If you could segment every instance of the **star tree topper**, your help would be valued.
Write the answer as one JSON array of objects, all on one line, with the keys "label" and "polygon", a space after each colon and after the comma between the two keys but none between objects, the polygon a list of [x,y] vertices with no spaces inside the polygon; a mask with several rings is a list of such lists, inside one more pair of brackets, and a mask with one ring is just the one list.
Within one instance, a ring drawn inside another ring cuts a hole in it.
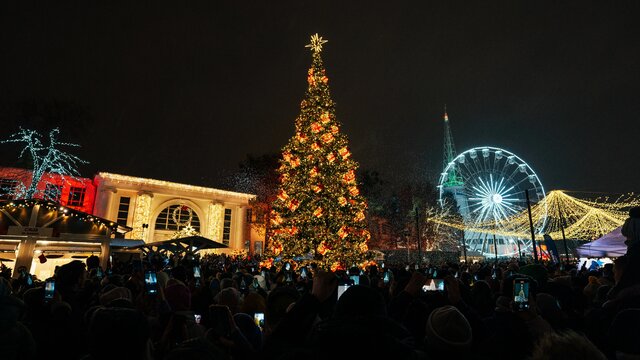
[{"label": "star tree topper", "polygon": [[322,45],[328,42],[327,40],[323,40],[317,33],[313,35],[312,34],[310,44],[305,45],[305,47],[309,48],[313,51],[319,54],[322,50]]}]

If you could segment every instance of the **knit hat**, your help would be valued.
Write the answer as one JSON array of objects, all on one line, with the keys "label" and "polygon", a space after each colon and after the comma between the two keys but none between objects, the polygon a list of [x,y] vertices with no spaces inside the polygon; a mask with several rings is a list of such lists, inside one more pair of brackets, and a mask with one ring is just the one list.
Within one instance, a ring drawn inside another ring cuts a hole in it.
[{"label": "knit hat", "polygon": [[215,302],[220,305],[224,305],[228,306],[233,313],[237,312],[239,306],[241,301],[241,295],[239,291],[232,287],[224,289],[217,294],[214,299]]},{"label": "knit hat", "polygon": [[470,324],[461,312],[456,308],[450,305],[441,307],[435,309],[429,316],[426,327],[426,340],[429,346],[441,350],[457,349],[469,347],[472,342],[472,330]]},{"label": "knit hat", "polygon": [[125,300],[131,302],[132,300],[132,296],[131,292],[128,288],[124,287],[116,287],[102,294],[99,299],[100,300],[100,304],[104,305],[108,305],[112,302],[118,300]]},{"label": "knit hat", "polygon": [[166,289],[164,291],[166,299],[170,306],[173,311],[183,311],[190,310],[191,306],[191,295],[189,289],[179,280],[172,279],[168,281]]}]

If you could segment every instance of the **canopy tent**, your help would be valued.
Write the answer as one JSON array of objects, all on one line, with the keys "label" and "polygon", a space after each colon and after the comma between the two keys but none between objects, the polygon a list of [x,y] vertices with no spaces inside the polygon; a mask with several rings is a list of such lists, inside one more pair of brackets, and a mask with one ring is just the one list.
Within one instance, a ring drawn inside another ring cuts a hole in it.
[{"label": "canopy tent", "polygon": [[146,254],[150,252],[165,252],[167,251],[175,254],[186,253],[193,253],[205,249],[228,248],[228,246],[204,237],[195,235],[197,236],[192,236],[156,242],[142,244],[134,247],[141,249]]},{"label": "canopy tent", "polygon": [[626,239],[621,232],[622,227],[618,227],[609,233],[603,236],[598,239],[580,246],[576,249],[580,257],[588,257],[592,258],[597,257],[618,257],[626,254],[627,248],[624,242]]}]

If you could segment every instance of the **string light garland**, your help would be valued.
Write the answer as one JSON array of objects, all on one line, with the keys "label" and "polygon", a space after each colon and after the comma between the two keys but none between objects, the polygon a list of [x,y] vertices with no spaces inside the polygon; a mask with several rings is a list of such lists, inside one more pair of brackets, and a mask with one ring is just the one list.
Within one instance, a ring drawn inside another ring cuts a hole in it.
[{"label": "string light garland", "polygon": [[367,205],[359,190],[355,174],[358,164],[351,156],[346,135],[340,132],[340,125],[336,118],[334,102],[331,98],[326,74],[320,54],[326,41],[314,33],[308,46],[312,52],[312,64],[307,73],[308,88],[302,101],[300,114],[295,121],[295,133],[282,151],[282,157],[278,171],[280,181],[278,194],[272,205],[270,219],[269,242],[266,255],[280,260],[301,263],[314,262],[327,269],[339,269],[356,264],[361,264],[368,260],[368,248],[366,243],[370,238],[365,220]]},{"label": "string light garland", "polygon": [[22,199],[20,200],[12,200],[1,202],[0,200],[0,211],[6,211],[10,213],[17,210],[22,209],[32,208],[36,205],[39,205],[41,209],[43,208],[52,212],[54,218],[59,216],[71,218],[77,218],[77,220],[93,224],[101,228],[103,227],[108,228],[112,232],[116,232],[120,226],[116,223],[90,214],[75,210],[69,207],[61,206],[59,204],[49,201],[37,199]]}]

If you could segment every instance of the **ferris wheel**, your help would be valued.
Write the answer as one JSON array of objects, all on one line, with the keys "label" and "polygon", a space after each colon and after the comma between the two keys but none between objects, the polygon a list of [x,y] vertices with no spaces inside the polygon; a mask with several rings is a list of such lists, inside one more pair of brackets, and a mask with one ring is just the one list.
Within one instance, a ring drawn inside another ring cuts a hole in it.
[{"label": "ferris wheel", "polygon": [[[504,149],[486,146],[469,149],[460,154],[447,164],[440,177],[438,188],[440,204],[444,205],[449,197],[454,199],[464,223],[464,239],[467,251],[474,251],[486,256],[494,256],[495,251],[500,256],[515,256],[522,252],[532,251],[530,238],[515,234],[513,221],[511,219],[527,211],[526,190],[533,205],[545,198],[545,190],[537,175],[529,165],[516,155]],[[546,224],[546,207],[534,223],[534,230],[537,234],[541,233]]]}]

